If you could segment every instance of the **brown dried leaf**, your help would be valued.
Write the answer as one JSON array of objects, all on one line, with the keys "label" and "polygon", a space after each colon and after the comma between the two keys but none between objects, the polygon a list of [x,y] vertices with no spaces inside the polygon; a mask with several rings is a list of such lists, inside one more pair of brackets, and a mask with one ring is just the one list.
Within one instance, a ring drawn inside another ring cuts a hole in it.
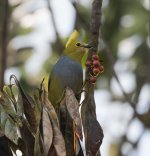
[{"label": "brown dried leaf", "polygon": [[53,143],[49,151],[47,156],[57,156],[57,155],[54,145],[53,147]]},{"label": "brown dried leaf", "polygon": [[[89,123],[88,126],[89,124],[87,131],[87,154],[92,156],[96,155],[102,142],[103,135],[102,133],[102,129],[99,123],[96,119],[91,116],[89,116],[88,123]],[[93,132],[94,129],[94,134]]]},{"label": "brown dried leaf", "polygon": [[39,137],[40,134],[38,129],[37,132],[35,136],[34,150],[34,156],[41,156],[42,155],[40,145],[40,135]]},{"label": "brown dried leaf", "polygon": [[66,87],[65,95],[66,105],[68,111],[71,117],[76,125],[76,129],[77,133],[79,136],[82,141],[82,127],[81,120],[79,112],[79,104],[75,96],[73,90],[68,87]]},{"label": "brown dried leaf", "polygon": [[87,96],[84,101],[81,108],[81,114],[83,127],[85,139],[86,152],[87,156],[96,156],[96,155],[98,152],[103,139],[103,131],[99,123],[96,118],[95,111],[95,106],[94,97],[89,97]]},{"label": "brown dried leaf", "polygon": [[61,132],[59,128],[59,122],[57,116],[57,115],[54,108],[51,103],[48,99],[48,95],[46,91],[44,93],[44,103],[48,111],[49,116],[52,124],[53,134],[53,145],[57,154],[57,156],[66,156],[66,152],[64,139]]},{"label": "brown dried leaf", "polygon": [[48,155],[48,152],[51,146],[53,137],[53,134],[51,122],[49,118],[48,112],[43,108],[43,115],[42,119],[43,131],[43,138],[44,142],[45,154]]},{"label": "brown dried leaf", "polygon": [[74,132],[73,121],[67,110],[65,103],[65,100],[62,100],[60,104],[58,112],[59,112],[59,116],[60,126],[61,131],[65,140],[65,143],[67,155],[71,155],[70,156],[74,155]]},{"label": "brown dried leaf", "polygon": [[37,129],[37,128],[39,125],[39,120],[36,119],[40,117],[38,116],[37,115],[37,114],[35,110],[36,105],[34,101],[31,96],[27,95],[24,91],[22,87],[17,79],[15,75],[11,75],[10,80],[13,78],[14,79],[20,93],[21,93],[23,105],[24,111],[24,113],[28,121],[33,132],[36,133]]},{"label": "brown dried leaf", "polygon": [[21,137],[20,141],[19,139],[20,143],[20,149],[23,153],[24,156],[30,156],[34,155],[34,149],[35,137],[31,134],[30,129],[29,129],[25,120],[22,120],[23,123],[21,124],[24,126],[20,127]]},{"label": "brown dried leaf", "polygon": [[44,104],[46,107],[50,115],[51,118],[52,116],[52,118],[58,127],[59,127],[59,121],[57,115],[53,106],[50,101],[49,101],[47,92],[45,90],[44,92],[44,96],[43,94],[44,98]]},{"label": "brown dried leaf", "polygon": [[20,92],[18,92],[18,96],[17,105],[17,115],[21,117],[22,116],[23,116],[24,109],[23,108],[23,103],[22,96]]},{"label": "brown dried leaf", "polygon": [[55,148],[57,155],[58,156],[66,156],[66,152],[64,139],[60,130],[54,122],[53,125],[53,130],[54,134],[53,139],[53,144]]}]

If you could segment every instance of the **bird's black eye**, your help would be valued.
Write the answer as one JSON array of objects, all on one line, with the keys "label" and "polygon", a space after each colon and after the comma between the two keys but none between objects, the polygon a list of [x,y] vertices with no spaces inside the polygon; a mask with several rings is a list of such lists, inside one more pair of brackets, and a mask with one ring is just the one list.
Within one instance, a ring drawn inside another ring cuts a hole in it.
[{"label": "bird's black eye", "polygon": [[79,43],[76,43],[76,46],[81,46],[81,43],[77,42]]}]

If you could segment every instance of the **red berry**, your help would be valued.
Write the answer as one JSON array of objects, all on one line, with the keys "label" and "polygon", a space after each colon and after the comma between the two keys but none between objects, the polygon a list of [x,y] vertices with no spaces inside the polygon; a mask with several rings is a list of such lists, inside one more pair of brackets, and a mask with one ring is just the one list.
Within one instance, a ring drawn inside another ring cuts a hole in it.
[{"label": "red berry", "polygon": [[90,81],[89,79],[90,83],[95,84],[96,82],[96,77],[92,77],[94,76],[90,77]]},{"label": "red berry", "polygon": [[93,72],[96,76],[97,75],[100,73],[100,69],[96,67],[94,69],[93,67]]},{"label": "red berry", "polygon": [[104,67],[102,65],[99,67],[100,73],[104,72]]},{"label": "red berry", "polygon": [[92,57],[93,60],[99,60],[99,56],[97,54],[93,54]]},{"label": "red berry", "polygon": [[88,68],[89,67],[92,65],[92,62],[89,60],[87,60],[85,64]]},{"label": "red berry", "polygon": [[94,67],[99,67],[100,65],[100,64],[99,60],[94,60],[93,63]]}]

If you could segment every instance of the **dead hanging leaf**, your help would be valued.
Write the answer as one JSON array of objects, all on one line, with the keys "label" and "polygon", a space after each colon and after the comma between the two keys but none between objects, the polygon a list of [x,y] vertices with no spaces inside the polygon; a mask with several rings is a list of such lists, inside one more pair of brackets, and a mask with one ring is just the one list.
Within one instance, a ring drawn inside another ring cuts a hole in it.
[{"label": "dead hanging leaf", "polygon": [[46,91],[44,91],[44,103],[47,109],[51,123],[52,123],[53,137],[53,141],[52,143],[55,149],[57,156],[66,156],[66,152],[64,139],[61,132],[59,128],[59,122],[57,116],[57,115],[54,108],[48,99],[48,96]]},{"label": "dead hanging leaf", "polygon": [[83,102],[81,109],[81,114],[83,127],[85,139],[85,143],[86,151],[87,156],[96,156],[98,152],[103,139],[103,131],[99,123],[96,118],[94,96],[88,96],[90,95],[86,96],[84,101]]},{"label": "dead hanging leaf", "polygon": [[4,85],[3,90],[4,94],[5,92],[8,97],[9,97],[15,108],[16,110],[17,103],[12,89],[13,87],[13,85]]},{"label": "dead hanging leaf", "polygon": [[[88,126],[89,124],[87,131],[87,145],[86,150],[87,148],[87,153],[89,156],[93,156],[96,155],[102,142],[103,135],[102,133],[102,129],[100,125],[96,119],[91,116],[90,116],[88,120]],[[94,129],[94,134],[93,132]]]},{"label": "dead hanging leaf", "polygon": [[40,117],[35,115],[37,115],[35,109],[36,109],[35,106],[36,108],[35,104],[36,105],[34,101],[31,96],[28,95],[27,97],[25,94],[23,95],[22,96],[24,111],[25,115],[28,121],[33,132],[36,133],[37,129],[39,125],[39,120],[37,120],[37,116],[38,118]]},{"label": "dead hanging leaf", "polygon": [[11,100],[5,92],[3,92],[2,94],[1,92],[0,103],[7,114],[8,114],[15,118],[16,116],[16,111],[14,106]]},{"label": "dead hanging leaf", "polygon": [[41,148],[40,145],[40,133],[38,128],[36,135],[35,136],[34,150],[34,156],[41,156],[42,154]]},{"label": "dead hanging leaf", "polygon": [[23,103],[22,96],[20,92],[18,92],[18,96],[17,105],[17,115],[21,117],[23,116],[24,109],[23,108]]},{"label": "dead hanging leaf", "polygon": [[49,151],[47,156],[57,156],[57,154],[54,146],[53,143]]},{"label": "dead hanging leaf", "polygon": [[11,91],[10,87],[11,89],[10,85],[5,85],[3,86],[3,90],[10,98],[11,96]]},{"label": "dead hanging leaf", "polygon": [[[16,101],[14,94],[15,91],[17,91],[17,90],[12,90],[15,88],[17,87],[15,87],[13,88],[13,85],[5,85],[3,88],[3,95],[4,99],[2,105],[4,105],[5,109],[5,110],[7,113],[8,114],[9,114],[19,127],[22,126],[21,119],[19,118],[23,116],[23,104],[20,92],[18,91],[18,99]],[[11,109],[12,111],[9,110]]]},{"label": "dead hanging leaf", "polygon": [[77,133],[79,136],[82,141],[82,127],[81,120],[79,112],[79,104],[75,96],[73,90],[68,87],[66,87],[65,94],[66,106],[69,113],[71,117],[76,125],[76,129]]},{"label": "dead hanging leaf", "polygon": [[52,144],[53,134],[51,122],[49,118],[48,112],[43,108],[42,124],[43,134],[44,145],[45,151],[45,155],[47,156],[48,154],[48,152]]},{"label": "dead hanging leaf", "polygon": [[57,154],[57,156],[66,156],[66,152],[64,139],[60,130],[54,122],[52,122],[53,126],[53,131],[54,135],[53,136],[53,144],[55,148],[55,150]]},{"label": "dead hanging leaf", "polygon": [[42,110],[43,106],[41,105],[43,105],[41,99],[40,100],[39,95],[34,94],[34,99],[35,107],[35,111],[36,119],[39,126],[40,123],[42,114]]},{"label": "dead hanging leaf", "polygon": [[[24,113],[28,121],[33,132],[36,133],[37,128],[39,125],[39,120],[37,120],[37,115],[35,110],[36,108],[36,104],[32,98],[32,97],[26,94],[20,84],[15,75],[11,75],[10,77],[10,81],[13,78],[14,79],[17,86],[19,90],[19,91],[21,94],[23,105]],[[39,116],[38,117],[39,119]]]},{"label": "dead hanging leaf", "polygon": [[62,100],[59,107],[58,111],[60,124],[60,129],[65,140],[65,143],[67,155],[73,156],[74,154],[74,145],[75,141],[74,138],[75,138],[74,136],[73,121],[67,110],[65,102],[65,100]]},{"label": "dead hanging leaf", "polygon": [[1,91],[0,96],[0,126],[2,131],[5,135],[6,136],[13,142],[16,144],[17,144],[19,136],[18,137],[18,132],[19,130],[17,126],[19,122],[19,118],[18,118],[13,104],[12,103],[12,102],[6,93],[4,92],[2,93]]},{"label": "dead hanging leaf", "polygon": [[1,106],[0,108],[0,126],[2,131],[5,135],[7,138],[8,138],[17,145],[18,143],[18,137],[19,139],[18,133],[18,129],[16,124],[15,123],[5,111]]},{"label": "dead hanging leaf", "polygon": [[46,91],[42,91],[44,92],[43,96],[43,100],[45,101],[43,101],[45,106],[46,106],[47,109],[50,115],[51,118],[52,116],[52,118],[58,127],[59,127],[59,121],[57,115],[53,106],[50,101],[49,101],[47,92]]},{"label": "dead hanging leaf", "polygon": [[21,139],[19,141],[20,145],[19,148],[22,152],[24,156],[34,156],[34,148],[35,140],[35,136],[33,136],[28,126],[27,125],[26,120],[22,120],[23,123],[21,124],[24,126],[20,127],[21,137]]}]

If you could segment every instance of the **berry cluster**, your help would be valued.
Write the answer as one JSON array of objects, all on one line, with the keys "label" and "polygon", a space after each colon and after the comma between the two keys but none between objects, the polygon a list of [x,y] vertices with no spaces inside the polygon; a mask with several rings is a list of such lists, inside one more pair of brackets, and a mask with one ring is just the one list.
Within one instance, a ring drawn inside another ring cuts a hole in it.
[{"label": "berry cluster", "polygon": [[100,74],[104,71],[104,67],[102,66],[98,55],[97,54],[93,54],[92,57],[92,62],[91,60],[87,60],[86,62],[86,66],[89,70],[90,77],[89,80],[90,83],[95,84],[98,76]]}]

